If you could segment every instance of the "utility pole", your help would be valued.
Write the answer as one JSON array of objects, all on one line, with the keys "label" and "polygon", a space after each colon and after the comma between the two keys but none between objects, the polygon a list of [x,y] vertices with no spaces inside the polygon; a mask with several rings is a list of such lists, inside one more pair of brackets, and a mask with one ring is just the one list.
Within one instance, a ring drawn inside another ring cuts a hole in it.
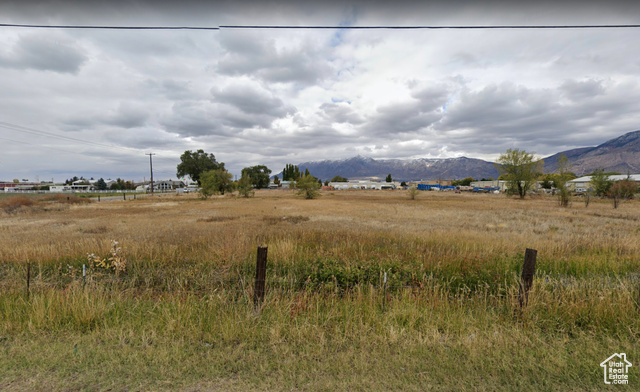
[{"label": "utility pole", "polygon": [[150,183],[151,191],[151,195],[154,196],[153,179],[153,175],[152,160],[152,156],[157,154],[154,153],[149,153],[144,155],[149,155],[150,159],[150,166],[151,178]]}]

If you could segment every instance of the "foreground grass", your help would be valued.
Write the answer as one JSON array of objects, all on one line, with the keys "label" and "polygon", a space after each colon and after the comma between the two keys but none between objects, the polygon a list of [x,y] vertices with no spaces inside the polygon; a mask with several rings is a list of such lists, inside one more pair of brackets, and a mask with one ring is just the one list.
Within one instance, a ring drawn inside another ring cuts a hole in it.
[{"label": "foreground grass", "polygon": [[[38,293],[29,299],[16,295],[3,297],[0,308],[3,319],[2,387],[12,390],[98,390],[110,389],[157,390],[189,389],[198,390],[345,390],[395,389],[410,390],[603,390],[600,362],[611,353],[625,351],[630,359],[639,356],[638,335],[640,324],[636,316],[625,311],[631,305],[628,298],[614,298],[613,303],[585,306],[580,300],[565,304],[568,309],[546,309],[549,294],[532,297],[529,309],[519,312],[513,295],[507,301],[484,294],[460,295],[455,299],[446,298],[443,290],[420,292],[405,291],[390,298],[383,309],[379,292],[364,290],[344,296],[321,295],[310,293],[282,296],[270,295],[259,314],[246,297],[230,291],[200,297],[188,294],[166,296],[162,298],[88,290],[76,286],[66,291],[52,290]],[[630,383],[637,386],[637,372],[633,372]]]},{"label": "foreground grass", "polygon": [[[420,194],[415,203],[399,192],[337,192],[312,201],[297,200],[285,192],[261,192],[256,199],[243,200],[227,197],[205,202],[187,196],[73,205],[58,210],[24,209],[0,218],[0,243],[4,249],[0,276],[0,390],[492,390],[605,390],[599,363],[613,353],[624,352],[632,363],[630,388],[639,386],[640,318],[638,314],[640,207],[633,201],[614,211],[609,204],[595,202],[589,207],[558,208],[554,200],[541,199],[522,202],[489,195],[457,195]],[[128,260],[128,273],[119,277],[92,268],[84,290],[79,272],[88,252],[107,256],[111,239],[118,239]],[[517,278],[525,246],[538,249],[538,272],[527,308],[520,310],[517,300]],[[268,295],[260,313],[253,308],[251,290],[256,245],[269,245]],[[32,263],[32,291],[27,299],[24,288],[26,259]],[[389,278],[386,288],[381,281],[384,271]]]}]

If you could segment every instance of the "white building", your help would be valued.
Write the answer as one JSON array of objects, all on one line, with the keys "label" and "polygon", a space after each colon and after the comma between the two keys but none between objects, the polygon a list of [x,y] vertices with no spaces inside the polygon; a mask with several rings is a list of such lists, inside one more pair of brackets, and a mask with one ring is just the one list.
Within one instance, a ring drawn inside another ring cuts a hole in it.
[{"label": "white building", "polygon": [[79,184],[75,184],[71,185],[53,185],[48,189],[52,192],[88,192],[96,190],[93,185]]},{"label": "white building", "polygon": [[330,182],[329,185],[330,186],[337,190],[356,189],[376,189],[380,190],[387,189],[395,189],[400,187],[400,183],[394,182],[383,182],[373,181],[362,180],[358,181],[336,182]]},{"label": "white building", "polygon": [[[569,180],[570,188],[578,192],[584,192],[589,189],[592,189],[591,180],[591,176],[583,176],[570,181]],[[637,182],[640,186],[640,174],[632,174],[630,175],[610,175],[609,180],[613,181],[617,181],[624,180],[628,178],[632,181]]]}]

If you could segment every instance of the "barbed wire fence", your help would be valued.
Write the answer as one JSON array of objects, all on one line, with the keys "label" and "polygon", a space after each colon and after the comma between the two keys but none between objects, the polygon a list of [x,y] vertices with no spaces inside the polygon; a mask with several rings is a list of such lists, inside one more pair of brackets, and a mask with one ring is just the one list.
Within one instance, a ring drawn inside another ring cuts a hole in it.
[{"label": "barbed wire fence", "polygon": [[[537,250],[526,249],[520,275],[511,278],[505,277],[500,283],[478,281],[473,285],[458,281],[459,277],[427,274],[417,277],[408,284],[404,278],[399,282],[388,275],[389,270],[379,269],[377,278],[369,276],[361,280],[346,281],[330,274],[321,279],[311,275],[301,277],[268,275],[268,247],[257,247],[255,270],[246,267],[243,271],[237,271],[237,277],[229,277],[228,269],[217,271],[217,276],[202,279],[180,277],[157,269],[146,275],[117,274],[90,268],[83,264],[81,269],[68,265],[66,269],[60,267],[56,276],[44,277],[41,271],[36,275],[31,262],[26,262],[25,275],[25,294],[28,299],[35,292],[56,289],[65,290],[75,285],[83,290],[100,289],[107,291],[156,291],[201,296],[225,294],[234,303],[241,299],[246,303],[252,302],[255,308],[259,310],[266,297],[292,297],[303,293],[316,294],[327,297],[343,298],[364,293],[380,300],[383,307],[394,297],[399,297],[409,292],[416,296],[434,294],[453,300],[458,300],[466,296],[470,298],[472,293],[483,293],[494,299],[515,299],[519,308],[524,309],[528,305],[530,292],[534,289],[554,295],[572,289],[585,293],[587,289],[618,291],[630,297],[636,308],[640,312],[640,273],[582,273],[578,275],[536,275]],[[593,300],[588,294],[580,298],[572,298],[573,302],[588,302]]]}]

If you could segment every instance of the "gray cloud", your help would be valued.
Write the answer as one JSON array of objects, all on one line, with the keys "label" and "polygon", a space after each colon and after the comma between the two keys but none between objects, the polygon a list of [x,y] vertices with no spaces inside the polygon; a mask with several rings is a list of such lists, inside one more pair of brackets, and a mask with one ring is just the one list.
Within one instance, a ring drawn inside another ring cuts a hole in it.
[{"label": "gray cloud", "polygon": [[321,117],[325,119],[330,123],[347,123],[356,125],[361,124],[366,120],[346,102],[337,102],[335,103],[324,103],[320,105],[318,113]]},{"label": "gray cloud", "polygon": [[171,111],[165,118],[161,119],[161,124],[167,132],[177,133],[183,137],[193,137],[211,135],[224,135],[228,134],[221,125],[215,115],[216,113],[215,109],[211,103],[206,101],[183,101],[175,103],[172,107]]},{"label": "gray cloud", "polygon": [[588,79],[583,81],[567,80],[560,86],[560,89],[568,99],[575,101],[579,101],[591,98],[605,93],[605,88],[601,80]]},{"label": "gray cloud", "polygon": [[[101,149],[42,137],[35,140],[12,130],[0,130],[0,137],[19,140],[0,161],[4,173],[16,177],[33,177],[30,173],[49,173],[54,157],[59,172],[67,170],[79,175],[78,166],[97,174],[111,170],[110,177],[141,177],[147,175],[148,148],[157,153],[158,170],[172,174],[183,150],[202,148],[217,155],[235,175],[246,165],[264,163],[277,172],[287,163],[347,157],[365,153],[375,157],[466,156],[490,159],[511,146],[549,155],[560,150],[594,144],[639,128],[636,114],[640,109],[640,86],[636,81],[640,66],[640,54],[628,49],[640,36],[636,29],[490,31],[302,30],[137,31],[1,29],[0,34],[0,81],[1,113],[4,121],[111,145],[130,147],[132,152],[103,148],[106,159],[94,158]],[[243,6],[233,2],[162,2],[114,0],[93,2],[42,2],[36,7],[0,2],[2,22],[143,25],[293,24],[336,25],[424,24],[439,25],[471,24],[638,23],[640,6],[618,3],[583,2],[580,9],[555,2],[505,6],[496,2],[455,1],[418,4],[407,1],[389,3],[352,2],[254,2]]]},{"label": "gray cloud", "polygon": [[225,75],[251,75],[267,82],[278,83],[295,83],[302,86],[307,86],[321,81],[330,75],[332,67],[325,61],[326,49],[321,48],[318,43],[311,40],[305,40],[291,47],[282,48],[277,46],[274,39],[268,38],[259,32],[233,31],[234,32],[220,31],[220,43],[226,52],[217,64],[217,71]]},{"label": "gray cloud", "polygon": [[249,115],[264,114],[274,117],[284,116],[296,110],[291,107],[286,107],[283,101],[271,92],[252,83],[235,83],[220,89],[214,87],[211,91],[214,102],[223,103],[236,107],[244,113]]},{"label": "gray cloud", "polygon": [[15,68],[19,69],[23,68],[62,73],[76,74],[82,65],[88,58],[79,47],[68,39],[56,35],[42,34],[30,34],[28,35],[21,35],[9,50],[2,53],[0,51],[0,66],[7,68]]},{"label": "gray cloud", "polygon": [[118,107],[110,117],[106,121],[106,123],[112,125],[123,128],[134,128],[144,126],[149,117],[149,114],[146,108],[134,103],[129,102],[127,103],[120,103]]}]

